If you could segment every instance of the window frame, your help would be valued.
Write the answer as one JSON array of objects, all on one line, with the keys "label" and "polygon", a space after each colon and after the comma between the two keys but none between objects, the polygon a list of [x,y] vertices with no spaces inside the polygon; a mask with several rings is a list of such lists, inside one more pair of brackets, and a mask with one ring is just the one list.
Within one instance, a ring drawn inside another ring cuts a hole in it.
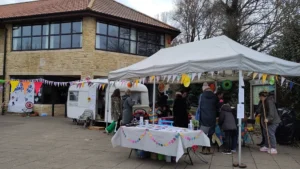
[{"label": "window frame", "polygon": [[[161,49],[166,47],[166,44],[164,43],[164,45],[161,45],[161,43],[157,44],[151,43],[148,42],[148,33],[154,34],[157,36],[163,37],[163,42],[166,42],[165,41],[165,35],[166,34],[157,32],[144,30],[143,29],[139,29],[135,27],[127,26],[120,24],[113,23],[100,20],[97,20],[96,25],[96,32],[95,50],[105,51],[112,52],[120,53],[125,54],[135,55],[139,56],[150,57],[148,54],[148,44],[149,44],[161,47],[159,48]],[[118,40],[118,48],[120,45],[120,40],[129,41],[129,51],[128,53],[124,52],[109,50],[108,49],[108,39],[111,38],[117,38]],[[97,36],[102,37],[100,36],[106,37],[106,49],[97,48]],[[142,55],[138,54],[138,44],[139,42],[147,44],[146,45],[146,51],[147,55]],[[118,37],[112,36],[109,35],[109,25],[116,26],[118,26]],[[121,28],[128,29],[129,29],[129,35],[128,39],[124,38],[120,36]],[[98,33],[98,23],[101,24],[105,24],[106,26],[106,34],[104,34]],[[138,36],[138,32],[144,32],[147,34],[147,38],[145,42],[139,41]],[[131,53],[131,42],[133,42],[136,44],[135,47],[135,53]],[[135,30],[136,38],[135,40],[131,40],[132,30]]]},{"label": "window frame", "polygon": [[[72,20],[70,21],[59,21],[45,22],[33,24],[13,25],[12,28],[12,33],[11,50],[12,52],[27,51],[36,51],[55,50],[75,49],[82,49],[83,39],[83,21],[81,20]],[[69,35],[71,36],[70,47],[64,48],[61,47],[61,36],[65,36],[63,35]],[[50,44],[52,35],[53,36],[59,36],[59,47],[57,48],[50,48],[51,44]],[[81,35],[81,47],[73,47],[73,35]],[[63,33],[61,32],[63,23],[70,23],[71,25],[71,29],[70,33]],[[41,38],[40,43],[41,44],[39,49],[33,49],[33,40],[31,40],[35,37],[39,37]],[[30,49],[22,49],[23,47],[23,38],[30,38],[31,44]],[[59,34],[51,34],[51,24],[59,24]],[[81,31],[80,33],[76,32],[73,32],[73,23],[75,23],[76,22],[80,22],[81,24]],[[31,28],[31,35],[29,36],[23,36],[23,27],[25,27],[26,26],[30,26]],[[35,26],[41,26],[41,34],[39,35],[33,35],[33,27]],[[14,39],[20,39],[20,43],[21,43],[20,49],[16,50],[14,50]],[[14,36],[13,31],[14,31],[14,27],[16,27],[20,28],[20,36]],[[44,49],[43,40],[43,38],[46,38],[48,42],[47,47],[48,48]],[[44,35],[44,30],[45,25],[48,25],[48,31],[47,35]]]}]

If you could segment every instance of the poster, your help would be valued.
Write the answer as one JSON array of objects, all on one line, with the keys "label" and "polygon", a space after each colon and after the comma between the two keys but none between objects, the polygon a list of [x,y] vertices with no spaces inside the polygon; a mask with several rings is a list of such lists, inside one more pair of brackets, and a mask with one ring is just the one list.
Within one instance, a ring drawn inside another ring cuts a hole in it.
[{"label": "poster", "polygon": [[258,105],[259,101],[260,101],[259,98],[259,93],[262,91],[266,91],[268,92],[273,91],[275,90],[275,86],[273,85],[256,85],[258,86],[253,86],[253,105]]},{"label": "poster", "polygon": [[8,106],[8,112],[19,113],[32,112],[32,108],[34,103],[34,83],[32,82],[29,84],[27,89],[25,93],[24,91],[24,88],[21,81],[12,93],[10,93],[10,100]]}]

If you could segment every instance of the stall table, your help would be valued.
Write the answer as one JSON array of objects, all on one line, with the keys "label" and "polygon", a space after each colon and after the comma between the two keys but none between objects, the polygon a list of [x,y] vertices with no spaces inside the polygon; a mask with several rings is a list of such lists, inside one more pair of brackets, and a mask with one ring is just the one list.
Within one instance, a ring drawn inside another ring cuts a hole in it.
[{"label": "stall table", "polygon": [[186,148],[189,154],[189,148],[195,145],[199,146],[203,146],[210,147],[210,141],[206,134],[199,130],[191,130],[183,128],[161,125],[149,125],[148,127],[144,126],[128,127],[122,126],[113,137],[111,140],[113,147],[119,146],[124,147],[162,154],[168,156],[172,156],[176,157],[176,163],[185,153]]}]

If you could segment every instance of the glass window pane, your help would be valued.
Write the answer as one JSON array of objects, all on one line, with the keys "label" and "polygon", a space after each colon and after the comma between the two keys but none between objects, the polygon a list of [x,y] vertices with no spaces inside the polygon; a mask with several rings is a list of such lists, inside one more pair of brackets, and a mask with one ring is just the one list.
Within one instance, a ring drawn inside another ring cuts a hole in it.
[{"label": "glass window pane", "polygon": [[30,50],[31,48],[31,38],[22,38],[22,50]]},{"label": "glass window pane", "polygon": [[22,36],[31,36],[31,26],[23,26],[22,29]]},{"label": "glass window pane", "polygon": [[160,45],[165,46],[165,40],[164,35],[161,35],[160,40]]},{"label": "glass window pane", "polygon": [[108,37],[104,36],[97,35],[96,38],[96,47],[97,49],[101,49],[106,50],[107,48],[107,38]]},{"label": "glass window pane", "polygon": [[136,40],[136,29],[131,29],[131,38],[129,39],[133,40]]},{"label": "glass window pane", "polygon": [[54,49],[59,48],[60,44],[60,36],[50,36],[50,49]]},{"label": "glass window pane", "polygon": [[72,36],[72,48],[81,48],[82,46],[82,35],[80,34],[75,34],[73,35]]},{"label": "glass window pane", "polygon": [[148,33],[148,43],[157,44],[159,45],[160,43],[160,36],[154,33]]},{"label": "glass window pane", "polygon": [[13,38],[13,50],[21,50],[21,38]]},{"label": "glass window pane", "polygon": [[140,43],[139,41],[137,48],[138,55],[148,56],[147,55],[147,44],[145,43]]},{"label": "glass window pane", "polygon": [[130,43],[130,53],[132,54],[136,54],[136,42],[132,41]]},{"label": "glass window pane", "polygon": [[138,41],[143,42],[147,42],[147,33],[145,32],[138,32]]},{"label": "glass window pane", "polygon": [[101,23],[97,23],[97,33],[100,34],[107,35],[107,24]]},{"label": "glass window pane", "polygon": [[119,49],[118,44],[118,38],[114,38],[108,37],[108,44],[107,49],[111,51],[118,51],[118,47]]},{"label": "glass window pane", "polygon": [[42,49],[48,49],[49,48],[49,44],[48,46],[49,42],[49,37],[47,36],[43,36],[42,39]]},{"label": "glass window pane", "polygon": [[49,35],[49,25],[43,25],[43,35]]},{"label": "glass window pane", "polygon": [[61,48],[71,48],[71,35],[62,35],[61,38]]},{"label": "glass window pane", "polygon": [[75,33],[82,33],[82,22],[75,22],[71,23],[73,24],[72,32]]},{"label": "glass window pane", "polygon": [[67,34],[71,33],[71,23],[61,23],[61,34]]},{"label": "glass window pane", "polygon": [[130,35],[130,30],[125,28],[120,28],[120,38],[122,38],[129,39]]},{"label": "glass window pane", "polygon": [[50,27],[51,32],[49,33],[54,34],[59,34],[60,32],[60,24],[58,23],[54,24],[51,24],[51,29]]},{"label": "glass window pane", "polygon": [[17,27],[13,27],[13,37],[20,37],[21,35],[21,26],[15,26]]},{"label": "glass window pane", "polygon": [[119,29],[118,26],[110,25],[108,25],[108,35],[111,36],[118,37],[118,33]]},{"label": "glass window pane", "polygon": [[41,49],[41,37],[32,37],[32,49],[33,49],[37,50],[35,49]]},{"label": "glass window pane", "polygon": [[38,35],[41,35],[42,30],[42,26],[40,25],[34,25],[36,26],[32,26],[32,35],[34,36]]},{"label": "glass window pane", "polygon": [[148,54],[146,55],[150,56],[156,53],[160,48],[159,46],[151,44],[148,44],[147,48],[147,52]]},{"label": "glass window pane", "polygon": [[129,40],[126,40],[120,39],[119,44],[119,52],[124,53],[129,53]]}]

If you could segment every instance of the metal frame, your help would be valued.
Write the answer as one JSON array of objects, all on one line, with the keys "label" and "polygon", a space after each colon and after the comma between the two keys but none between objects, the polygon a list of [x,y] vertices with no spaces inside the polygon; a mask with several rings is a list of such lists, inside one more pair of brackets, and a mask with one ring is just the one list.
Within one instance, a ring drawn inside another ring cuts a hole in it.
[{"label": "metal frame", "polygon": [[[15,26],[12,27],[12,34],[11,51],[33,51],[48,50],[52,50],[71,49],[81,49],[82,47],[82,39],[83,27],[82,20],[76,20],[68,22],[66,21],[61,21],[44,23],[38,24],[28,24],[20,25],[20,36],[14,36],[13,33],[14,29],[13,29]],[[71,36],[71,39],[70,43],[71,47],[69,48],[61,48],[61,37],[67,35]],[[51,37],[53,36],[59,36],[59,47],[57,48],[50,48]],[[81,35],[81,47],[73,47],[73,35]],[[41,43],[40,49],[33,49],[32,46],[33,42],[32,39],[34,38],[37,37],[41,38],[40,41],[40,45]],[[70,23],[71,25],[71,32],[69,33],[61,33],[62,28],[62,24],[64,24],[65,23]],[[30,38],[31,44],[31,49],[22,49],[23,47],[23,39],[26,38]],[[81,24],[81,32],[79,33],[73,33],[73,24],[77,22],[80,22]],[[57,34],[51,34],[51,24],[59,24],[59,33]],[[23,36],[23,27],[27,27],[25,26],[30,26],[31,31],[31,35],[29,36]],[[21,49],[17,50],[14,50],[14,39],[20,39],[21,43]],[[41,30],[40,35],[33,35],[33,26],[41,26]],[[43,48],[43,38],[44,38],[47,37],[48,39],[48,45],[46,49]],[[43,34],[45,25],[48,25],[48,30],[47,34]]]},{"label": "metal frame", "polygon": [[[97,21],[96,28],[96,36],[100,36],[106,37],[106,49],[105,49],[97,48],[96,45],[97,41],[95,44],[95,49],[98,50],[108,51],[120,53],[130,54],[135,55],[139,55],[138,52],[138,43],[145,43],[146,45],[151,44],[149,45],[154,45],[161,48],[161,47],[165,48],[165,35],[161,33],[155,32],[149,32],[145,30],[136,29],[136,28],[128,26],[124,26],[119,24],[116,24],[108,22],[101,21]],[[108,40],[110,37],[113,38],[117,38],[118,40],[118,47],[121,39],[122,40],[129,41],[129,52],[124,52],[109,50],[107,49],[108,47]],[[163,45],[159,44],[149,43],[148,40],[148,33],[152,33],[158,36],[163,36],[163,40],[164,44]],[[114,36],[111,36],[107,33],[109,33],[109,25],[116,26],[118,27],[118,37]],[[124,28],[129,29],[129,37],[128,39],[120,37],[120,28]],[[97,33],[98,28],[97,25],[100,24],[105,24],[106,26],[106,34]],[[139,41],[138,38],[138,32],[144,32],[147,34],[147,38],[146,42]],[[136,44],[136,49],[135,53],[131,53],[131,42],[135,42]],[[131,40],[131,30],[134,29],[135,29],[136,33],[136,40]],[[140,55],[143,56],[149,56],[148,54],[146,55]],[[148,49],[146,46],[146,51],[147,53]]]}]

